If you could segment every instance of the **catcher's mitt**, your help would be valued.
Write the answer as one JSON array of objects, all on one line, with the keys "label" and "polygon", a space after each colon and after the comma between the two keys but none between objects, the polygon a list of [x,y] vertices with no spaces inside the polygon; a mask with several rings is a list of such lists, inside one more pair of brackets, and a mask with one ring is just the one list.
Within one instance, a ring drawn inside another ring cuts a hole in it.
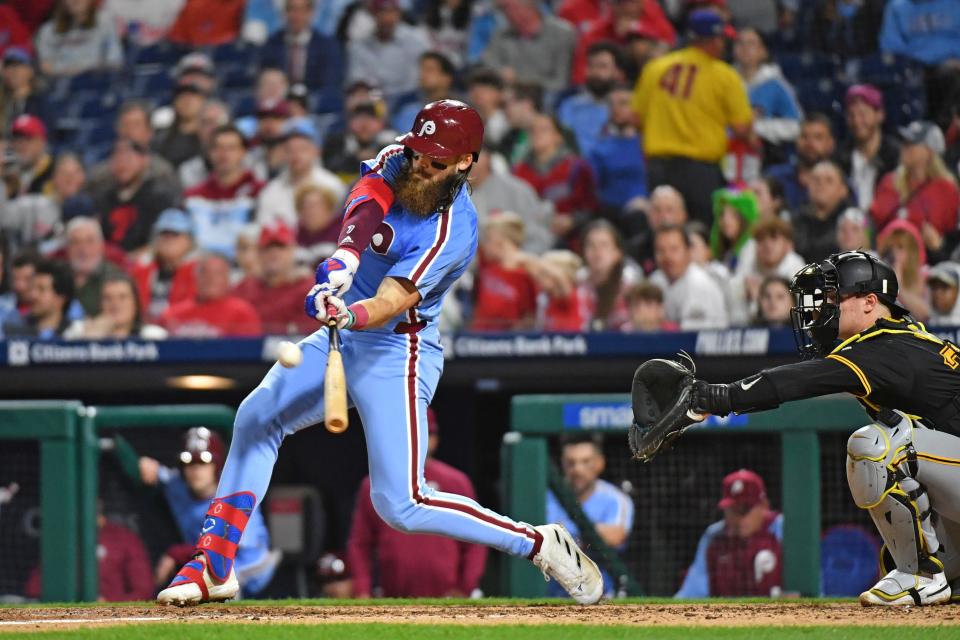
[{"label": "catcher's mitt", "polygon": [[[650,460],[690,426],[705,418],[692,410],[692,390],[695,382],[694,371],[677,361],[662,359],[651,359],[641,365],[635,372],[632,389],[632,405],[634,420],[629,432],[629,444],[634,458],[646,462]],[[689,359],[692,368],[693,360],[684,354]]]}]

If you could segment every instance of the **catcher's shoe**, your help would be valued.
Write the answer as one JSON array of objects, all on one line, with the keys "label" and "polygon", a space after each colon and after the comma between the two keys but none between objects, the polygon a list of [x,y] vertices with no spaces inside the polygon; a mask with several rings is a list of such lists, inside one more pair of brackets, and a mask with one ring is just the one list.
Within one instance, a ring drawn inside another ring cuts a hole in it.
[{"label": "catcher's shoe", "polygon": [[603,594],[603,578],[597,565],[581,551],[571,536],[563,526],[558,524],[548,524],[534,528],[544,537],[539,552],[532,559],[533,563],[543,572],[545,579],[553,578],[565,589],[574,600],[580,604],[596,604]]},{"label": "catcher's shoe", "polygon": [[885,576],[871,589],[862,593],[859,598],[861,605],[866,606],[894,606],[913,605],[917,606],[943,604],[950,601],[951,589],[943,572],[929,576],[911,574],[894,569]]},{"label": "catcher's shoe", "polygon": [[232,568],[225,582],[218,582],[208,569],[206,557],[202,553],[198,553],[192,560],[185,564],[171,582],[169,586],[158,594],[157,603],[163,605],[191,606],[207,602],[220,602],[231,599],[237,596],[239,592],[239,584]]}]

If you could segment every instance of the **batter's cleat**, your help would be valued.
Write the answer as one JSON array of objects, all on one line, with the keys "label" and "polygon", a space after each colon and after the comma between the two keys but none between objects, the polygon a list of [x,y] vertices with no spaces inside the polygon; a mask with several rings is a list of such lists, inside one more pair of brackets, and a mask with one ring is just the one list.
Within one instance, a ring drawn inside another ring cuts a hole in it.
[{"label": "batter's cleat", "polygon": [[534,528],[543,538],[539,552],[531,560],[542,571],[546,580],[553,578],[562,586],[577,603],[586,605],[598,603],[603,594],[603,578],[598,566],[580,550],[572,537],[561,524],[548,524]]},{"label": "batter's cleat", "polygon": [[208,569],[206,557],[200,552],[180,570],[168,587],[159,593],[157,597],[157,603],[161,605],[192,606],[208,602],[220,602],[231,599],[237,596],[239,592],[239,584],[232,568],[225,582],[218,582]]},{"label": "batter's cleat", "polygon": [[885,576],[871,589],[862,593],[859,598],[861,605],[866,606],[921,606],[943,604],[950,602],[951,589],[943,572],[928,576],[911,574],[894,569]]}]

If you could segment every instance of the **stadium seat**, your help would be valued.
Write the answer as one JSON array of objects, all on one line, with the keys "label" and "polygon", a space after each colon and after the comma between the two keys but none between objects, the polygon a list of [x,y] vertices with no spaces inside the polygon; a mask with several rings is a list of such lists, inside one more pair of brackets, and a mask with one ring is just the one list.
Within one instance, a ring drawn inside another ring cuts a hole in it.
[{"label": "stadium seat", "polygon": [[147,97],[168,99],[173,87],[173,80],[168,69],[158,65],[148,65],[150,66],[137,67],[132,85],[132,95],[139,97]]},{"label": "stadium seat", "polygon": [[151,46],[141,48],[132,54],[131,63],[137,65],[152,64],[172,68],[182,56],[184,52],[182,49],[168,42],[161,42]]},{"label": "stadium seat", "polygon": [[779,55],[776,60],[784,74],[793,84],[803,81],[810,81],[821,79],[833,78],[837,75],[838,63],[833,58],[822,54],[810,52],[802,53],[787,53]]},{"label": "stadium seat", "polygon": [[924,118],[926,114],[926,97],[924,89],[917,90],[898,85],[879,86],[884,93],[886,117],[885,125],[889,128],[893,129],[904,126],[915,120]]},{"label": "stadium seat", "polygon": [[79,126],[75,144],[85,152],[88,147],[94,147],[104,145],[112,145],[116,136],[114,124],[112,121],[94,121],[81,121]]},{"label": "stadium seat", "polygon": [[115,116],[120,104],[122,101],[121,96],[111,91],[101,94],[89,94],[77,99],[77,107],[75,111],[76,115],[81,118],[86,119],[112,120]]},{"label": "stadium seat", "polygon": [[235,65],[249,67],[256,66],[258,57],[258,48],[241,41],[220,45],[214,48],[211,53],[211,57],[213,61],[218,68],[222,65]]},{"label": "stadium seat", "polygon": [[254,114],[256,110],[256,98],[250,90],[244,90],[238,91],[234,90],[229,94],[228,103],[230,104],[232,112],[235,118],[245,116],[249,116]]},{"label": "stadium seat", "polygon": [[217,73],[219,85],[224,88],[251,88],[255,82],[256,76],[256,71],[252,66],[246,65],[225,65],[217,67]]},{"label": "stadium seat", "polygon": [[851,61],[851,66],[854,71],[859,82],[869,83],[881,87],[897,85],[905,87],[920,88],[924,87],[923,69],[917,63],[899,56],[883,53],[878,53]]},{"label": "stadium seat", "polygon": [[281,485],[271,489],[265,502],[265,514],[273,549],[283,552],[283,565],[293,566],[296,576],[296,586],[299,597],[306,597],[308,593],[307,572],[312,573],[322,550],[326,520],[326,513],[323,506],[320,494],[315,487],[307,485]]},{"label": "stadium seat", "polygon": [[101,92],[110,89],[115,83],[116,78],[114,74],[102,72],[90,72],[73,76],[70,80],[68,89],[71,94],[83,91]]},{"label": "stadium seat", "polygon": [[833,118],[842,113],[842,99],[847,87],[844,83],[824,77],[811,77],[795,81],[794,86],[798,99],[805,112],[820,112]]},{"label": "stadium seat", "polygon": [[821,596],[856,596],[872,586],[878,578],[878,563],[880,544],[875,535],[856,525],[837,525],[824,532],[821,541]]}]

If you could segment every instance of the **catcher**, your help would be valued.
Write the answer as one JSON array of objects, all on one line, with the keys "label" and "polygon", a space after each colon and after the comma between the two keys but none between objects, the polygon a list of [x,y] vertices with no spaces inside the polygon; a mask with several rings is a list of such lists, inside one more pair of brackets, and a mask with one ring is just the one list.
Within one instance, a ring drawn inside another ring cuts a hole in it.
[{"label": "catcher", "polygon": [[867,253],[858,251],[835,254],[821,262],[807,265],[795,275],[790,287],[796,301],[792,311],[794,331],[800,352],[809,360],[765,370],[731,384],[710,384],[695,378],[693,371],[674,361],[652,360],[640,366],[633,379],[634,422],[629,440],[636,459],[649,460],[682,432],[709,414],[720,415],[768,410],[790,401],[840,392],[855,394],[873,422],[855,431],[847,443],[847,479],[855,503],[870,514],[885,543],[881,556],[882,579],[859,597],[862,605],[931,605],[949,602],[952,588],[960,590],[960,438],[952,434],[960,434],[960,348],[929,333],[897,302],[898,284],[895,272],[886,263]]}]

